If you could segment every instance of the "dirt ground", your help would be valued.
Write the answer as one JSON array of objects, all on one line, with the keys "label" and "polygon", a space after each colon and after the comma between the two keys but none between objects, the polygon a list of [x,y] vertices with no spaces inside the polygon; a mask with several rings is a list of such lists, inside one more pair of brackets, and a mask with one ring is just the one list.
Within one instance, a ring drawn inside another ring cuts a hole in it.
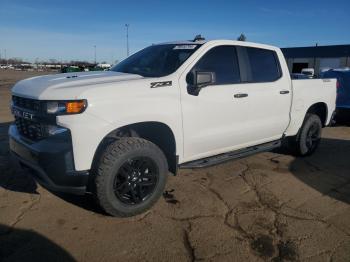
[{"label": "dirt ground", "polygon": [[170,176],[164,197],[148,212],[133,218],[123,219],[110,217],[102,213],[93,203],[90,197],[82,197],[53,194],[39,186],[9,158],[7,130],[11,117],[8,110],[10,95],[9,90],[15,81],[36,74],[26,72],[0,71],[0,257],[0,261],[194,261],[198,260],[211,261],[350,261],[350,127],[338,126],[324,129],[322,143],[318,151],[311,157],[299,158],[277,153],[263,153],[251,157],[204,169],[190,170],[181,170],[177,177]]}]

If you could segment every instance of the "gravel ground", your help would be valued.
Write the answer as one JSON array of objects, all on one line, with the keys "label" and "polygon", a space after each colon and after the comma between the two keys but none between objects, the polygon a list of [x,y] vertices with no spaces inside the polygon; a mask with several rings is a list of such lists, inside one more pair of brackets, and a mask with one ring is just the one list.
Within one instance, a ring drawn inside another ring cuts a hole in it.
[{"label": "gravel ground", "polygon": [[9,89],[14,82],[35,74],[28,72],[0,71],[0,261],[193,261],[197,260],[212,261],[350,261],[350,127],[340,126],[324,129],[322,143],[319,149],[313,156],[305,158],[297,158],[279,153],[263,153],[245,159],[229,162],[215,167],[193,170],[181,170],[178,176],[170,178],[162,199],[148,212],[133,218],[123,219],[106,216],[93,203],[90,197],[83,197],[53,194],[39,186],[9,157],[7,130],[11,118],[8,108],[10,96]]}]

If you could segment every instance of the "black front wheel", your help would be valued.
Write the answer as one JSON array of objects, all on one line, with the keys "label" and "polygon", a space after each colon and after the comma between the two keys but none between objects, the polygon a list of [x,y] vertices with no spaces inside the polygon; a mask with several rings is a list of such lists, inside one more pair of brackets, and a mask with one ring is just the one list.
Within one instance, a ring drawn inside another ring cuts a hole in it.
[{"label": "black front wheel", "polygon": [[123,203],[130,205],[136,205],[141,203],[149,198],[153,193],[156,187],[158,182],[159,172],[157,165],[154,160],[148,157],[139,156],[130,159],[125,162],[119,169],[114,179],[113,188],[115,194],[118,199]]},{"label": "black front wheel", "polygon": [[155,145],[149,141],[140,138],[128,137],[126,138],[120,138],[108,146],[101,156],[96,173],[95,182],[96,191],[95,196],[100,206],[110,215],[123,217],[132,216],[143,212],[149,209],[159,198],[164,190],[167,178],[168,168],[166,159],[162,151]]}]

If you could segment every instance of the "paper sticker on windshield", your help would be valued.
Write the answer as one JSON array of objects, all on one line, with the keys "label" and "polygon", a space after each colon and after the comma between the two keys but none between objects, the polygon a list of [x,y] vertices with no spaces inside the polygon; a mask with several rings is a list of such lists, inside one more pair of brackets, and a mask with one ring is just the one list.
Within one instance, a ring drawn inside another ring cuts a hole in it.
[{"label": "paper sticker on windshield", "polygon": [[186,50],[191,49],[195,49],[196,47],[196,45],[177,45],[172,49],[176,50],[177,49],[181,50],[186,49]]}]

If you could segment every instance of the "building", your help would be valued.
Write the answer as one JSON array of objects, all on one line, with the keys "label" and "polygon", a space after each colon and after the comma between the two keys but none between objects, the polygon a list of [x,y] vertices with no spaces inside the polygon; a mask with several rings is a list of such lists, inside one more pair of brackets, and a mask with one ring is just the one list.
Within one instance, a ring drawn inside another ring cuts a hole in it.
[{"label": "building", "polygon": [[302,68],[314,68],[316,75],[319,75],[321,71],[327,70],[333,68],[339,68],[350,67],[350,45],[331,45],[329,46],[320,46],[304,47],[282,48],[282,51],[286,59],[289,69],[291,73],[301,73]]}]

